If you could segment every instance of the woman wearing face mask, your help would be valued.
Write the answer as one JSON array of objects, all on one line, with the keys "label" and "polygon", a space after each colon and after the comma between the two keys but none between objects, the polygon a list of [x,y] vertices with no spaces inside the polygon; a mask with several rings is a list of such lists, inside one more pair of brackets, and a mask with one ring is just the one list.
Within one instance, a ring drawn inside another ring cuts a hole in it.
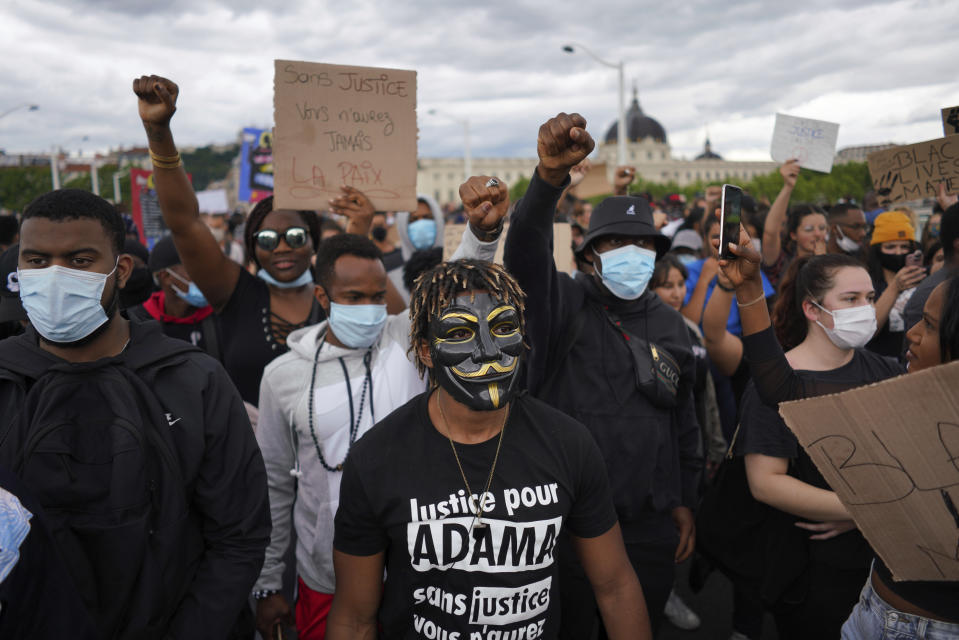
[{"label": "woman wearing face mask", "polygon": [[[781,638],[835,637],[857,598],[860,585],[868,573],[871,553],[835,492],[831,490],[774,409],[778,402],[838,391],[892,377],[903,371],[896,361],[862,349],[875,332],[874,290],[868,272],[852,257],[834,254],[800,259],[784,282],[774,314],[774,334],[758,280],[760,258],[743,230],[739,245],[731,245],[739,259],[721,261],[721,268],[734,286],[744,330],[743,347],[754,378],[743,398],[742,423],[736,450],[745,457],[748,480],[754,497],[777,510],[782,520],[775,580],[767,585],[764,600],[773,603]],[[810,532],[797,537],[799,528]]]},{"label": "woman wearing face mask", "polygon": [[[395,214],[395,225],[400,241],[402,263],[406,262],[414,252],[443,246],[445,221],[442,211],[434,199],[421,193],[417,198],[417,206],[415,210],[408,212],[402,211]],[[402,281],[402,269],[389,269],[390,278],[405,301],[409,301],[409,293]]]},{"label": "woman wearing face mask", "polygon": [[[258,269],[254,277],[223,254],[216,239],[199,214],[197,200],[179,158],[169,125],[176,107],[178,88],[174,82],[155,76],[143,76],[133,82],[140,116],[148,136],[157,191],[165,224],[170,230],[184,267],[220,318],[224,341],[222,353],[224,366],[247,404],[256,406],[263,369],[272,359],[286,351],[286,337],[291,331],[322,320],[324,315],[314,296],[315,286],[310,264],[320,240],[319,224],[315,212],[274,209],[272,196],[256,204],[247,221],[244,240],[248,258]],[[342,196],[330,201],[330,211],[350,218],[349,232],[366,236],[374,210],[364,195],[355,189],[344,187]]]},{"label": "woman wearing face mask", "polygon": [[907,257],[918,249],[913,227],[907,215],[897,210],[880,214],[875,221],[867,261],[870,275],[877,295],[876,306],[877,323],[879,331],[866,347],[882,355],[897,357],[901,353],[904,334],[906,330],[903,312],[915,288],[926,275],[925,269],[918,263],[911,265],[906,264]]}]

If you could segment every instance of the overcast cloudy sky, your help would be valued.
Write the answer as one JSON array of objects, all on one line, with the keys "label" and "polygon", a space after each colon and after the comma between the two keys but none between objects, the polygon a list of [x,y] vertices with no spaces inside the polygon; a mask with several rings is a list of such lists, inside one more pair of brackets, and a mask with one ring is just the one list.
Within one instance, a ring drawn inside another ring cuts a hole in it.
[{"label": "overcast cloudy sky", "polygon": [[130,85],[135,75],[155,73],[173,78],[182,88],[173,130],[180,145],[233,141],[242,126],[271,126],[273,58],[414,69],[418,72],[420,156],[460,155],[463,130],[449,119],[426,114],[431,108],[471,121],[474,156],[534,155],[537,126],[560,110],[581,112],[598,138],[616,118],[617,74],[584,55],[561,52],[565,42],[581,42],[609,61],[625,60],[627,83],[638,82],[641,107],[665,127],[675,156],[699,153],[707,125],[714,149],[730,159],[767,159],[775,111],[840,122],[839,147],[889,141],[908,143],[942,136],[940,107],[959,105],[959,6],[948,0],[873,2],[855,0],[755,1],[517,0],[488,2],[356,0],[347,3],[245,0],[6,0],[0,4],[0,113],[23,103],[38,103],[39,111],[18,110],[0,119],[0,147],[10,152],[42,151],[57,143],[76,152],[144,142]]}]

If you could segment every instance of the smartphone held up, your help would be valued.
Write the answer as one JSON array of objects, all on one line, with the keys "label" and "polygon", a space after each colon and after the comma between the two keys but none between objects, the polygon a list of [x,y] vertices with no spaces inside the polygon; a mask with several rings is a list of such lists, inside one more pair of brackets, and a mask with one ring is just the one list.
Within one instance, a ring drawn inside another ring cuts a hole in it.
[{"label": "smartphone held up", "polygon": [[720,218],[719,257],[728,260],[738,257],[729,248],[729,242],[738,243],[740,234],[742,194],[742,189],[734,185],[724,184],[722,188]]}]

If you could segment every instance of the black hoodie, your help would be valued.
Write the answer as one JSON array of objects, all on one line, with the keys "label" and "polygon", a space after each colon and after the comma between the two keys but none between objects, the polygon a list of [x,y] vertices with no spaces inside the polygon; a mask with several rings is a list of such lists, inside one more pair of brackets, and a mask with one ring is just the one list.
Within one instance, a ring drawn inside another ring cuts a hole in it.
[{"label": "black hoodie", "polygon": [[[695,508],[702,461],[699,431],[691,389],[695,380],[695,362],[686,325],[681,316],[650,290],[634,301],[619,300],[598,286],[592,276],[581,275],[575,279],[556,269],[552,251],[553,212],[563,188],[554,188],[534,174],[528,189],[512,215],[505,245],[505,265],[526,292],[526,337],[531,349],[526,366],[527,388],[534,395],[586,425],[605,458],[615,505],[621,521],[638,523],[682,505]],[[606,318],[604,306],[617,315],[626,330],[668,350],[680,366],[679,405],[674,409],[656,408],[636,386],[633,359],[628,347]],[[579,314],[582,323],[569,349],[572,322]]]},{"label": "black hoodie", "polygon": [[[182,536],[158,554],[170,571],[183,571],[187,580],[172,594],[153,584],[144,584],[141,588],[155,592],[140,595],[160,605],[156,608],[173,613],[166,622],[150,620],[150,625],[163,627],[163,635],[179,639],[226,637],[240,614],[261,568],[271,529],[264,464],[239,393],[217,361],[185,342],[166,337],[157,322],[130,319],[130,342],[120,357],[126,366],[148,381],[165,412],[178,459],[189,510]],[[40,348],[33,328],[23,335],[0,342],[0,460],[9,465],[18,458],[17,425],[26,393],[34,381],[53,365],[65,365],[64,361]],[[122,567],[96,566],[93,571],[122,573]],[[144,624],[144,620],[129,620],[130,624]],[[124,637],[123,630],[118,628],[116,637]],[[137,614],[127,611],[128,620]],[[117,600],[128,596],[116,593]]]}]

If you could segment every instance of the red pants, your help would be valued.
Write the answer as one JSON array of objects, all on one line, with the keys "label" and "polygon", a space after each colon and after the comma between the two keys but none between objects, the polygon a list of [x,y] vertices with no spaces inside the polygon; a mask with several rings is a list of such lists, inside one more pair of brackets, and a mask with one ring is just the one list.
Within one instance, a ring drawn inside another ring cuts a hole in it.
[{"label": "red pants", "polygon": [[310,589],[301,579],[297,577],[298,587],[298,595],[295,607],[296,626],[299,640],[324,640],[328,615],[332,604],[333,595],[320,593]]}]

